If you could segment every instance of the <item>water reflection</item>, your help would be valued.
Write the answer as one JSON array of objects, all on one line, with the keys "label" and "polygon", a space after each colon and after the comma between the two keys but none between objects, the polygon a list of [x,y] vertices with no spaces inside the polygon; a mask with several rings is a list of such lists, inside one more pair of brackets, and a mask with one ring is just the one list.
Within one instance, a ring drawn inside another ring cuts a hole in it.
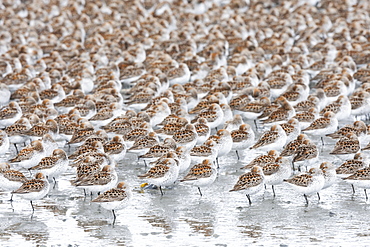
[{"label": "water reflection", "polygon": [[139,217],[144,219],[154,227],[162,229],[164,234],[167,234],[172,232],[173,231],[172,227],[170,223],[170,220],[165,218],[165,217],[158,215],[144,215],[140,216]]},{"label": "water reflection", "polygon": [[243,225],[238,225],[238,228],[242,229],[240,231],[240,232],[248,237],[253,238],[261,238],[263,234],[262,227],[259,225],[249,225],[241,226]]},{"label": "water reflection", "polygon": [[212,236],[214,233],[214,227],[213,222],[204,221],[192,220],[188,219],[184,219],[185,222],[189,224],[190,228],[195,232],[202,234],[207,237]]},{"label": "water reflection", "polygon": [[186,202],[188,206],[187,210],[183,210],[184,214],[180,220],[185,222],[189,225],[193,232],[199,233],[207,237],[212,236],[214,233],[215,224],[217,220],[217,209],[215,201],[204,198],[199,198],[197,195],[190,199],[193,199]]},{"label": "water reflection", "polygon": [[49,234],[47,225],[41,221],[24,219],[24,221],[20,222],[18,222],[6,228],[5,231],[6,232],[17,234],[23,238],[24,238],[24,240],[32,242],[32,244],[43,245],[41,244],[46,244],[49,238]]},{"label": "water reflection", "polygon": [[78,227],[80,227],[85,231],[83,232],[88,232],[90,236],[97,239],[102,239],[100,240],[106,239],[113,243],[120,245],[125,245],[132,241],[132,235],[127,225],[122,225],[118,222],[116,225],[112,225],[112,218],[100,219],[93,219],[83,218],[78,220]]},{"label": "water reflection", "polygon": [[118,245],[123,246],[130,244],[132,241],[132,235],[127,225],[108,225],[107,223],[95,231],[93,236],[96,238],[101,239],[108,239],[111,244]]}]

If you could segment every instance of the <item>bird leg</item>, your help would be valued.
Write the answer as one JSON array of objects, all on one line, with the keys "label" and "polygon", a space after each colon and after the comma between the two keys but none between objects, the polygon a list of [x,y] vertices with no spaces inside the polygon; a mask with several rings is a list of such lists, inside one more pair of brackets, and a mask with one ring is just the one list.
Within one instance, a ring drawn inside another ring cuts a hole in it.
[{"label": "bird leg", "polygon": [[366,189],[364,189],[365,195],[366,200],[368,200],[368,197]]},{"label": "bird leg", "polygon": [[248,194],[246,194],[247,199],[248,197],[249,205],[253,204],[252,203],[250,197],[250,195]]},{"label": "bird leg", "polygon": [[198,190],[201,197],[202,195],[202,193],[200,187],[198,187]]},{"label": "bird leg", "polygon": [[55,189],[57,181],[56,183],[56,181],[55,177],[53,177],[54,185],[53,184],[53,189]]},{"label": "bird leg", "polygon": [[116,216],[114,210],[112,210],[113,216],[113,221],[112,225],[114,225],[116,220]]},{"label": "bird leg", "polygon": [[305,194],[304,193],[304,197],[306,201],[307,206],[309,202],[308,203],[307,195]]}]

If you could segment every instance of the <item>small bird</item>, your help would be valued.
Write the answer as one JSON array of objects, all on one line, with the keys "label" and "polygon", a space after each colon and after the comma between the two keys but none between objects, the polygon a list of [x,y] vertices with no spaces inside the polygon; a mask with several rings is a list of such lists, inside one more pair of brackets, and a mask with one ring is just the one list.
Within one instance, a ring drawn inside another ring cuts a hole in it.
[{"label": "small bird", "polygon": [[244,190],[248,199],[250,206],[252,203],[250,197],[250,195],[256,194],[264,188],[264,177],[263,173],[262,168],[258,166],[254,166],[251,170],[251,171],[240,176],[238,180],[234,186],[230,191],[230,192]]},{"label": "small bird", "polygon": [[163,195],[162,186],[166,186],[173,185],[176,180],[177,180],[179,173],[179,168],[178,163],[175,159],[171,158],[166,158],[168,159],[163,160],[163,162],[154,166],[154,167],[150,168],[148,172],[142,175],[140,175],[137,177],[147,179],[149,184],[153,184],[159,187],[162,197]]},{"label": "small bird", "polygon": [[95,130],[93,126],[90,122],[84,122],[80,124],[80,125],[74,132],[71,138],[68,143],[69,144],[76,144],[84,141],[89,137],[95,133]]},{"label": "small bird", "polygon": [[231,136],[233,141],[232,144],[232,149],[236,151],[237,157],[239,161],[239,156],[238,151],[240,151],[244,150],[248,148],[253,144],[255,136],[254,132],[249,124],[241,124],[237,130],[235,130],[231,131]]},{"label": "small bird", "polygon": [[196,123],[194,123],[194,126],[198,135],[197,142],[196,144],[198,145],[204,143],[209,137],[211,132],[211,128],[208,126],[208,122],[205,118],[201,117],[200,119],[199,117]]},{"label": "small bird", "polygon": [[33,141],[27,146],[20,151],[15,158],[11,159],[10,160],[11,163],[15,163],[17,162],[20,167],[27,168],[27,169],[31,167],[35,164],[41,161],[41,160],[45,155],[44,147],[43,146],[41,141],[40,140],[37,140]]},{"label": "small bird", "polygon": [[304,140],[306,140],[308,139],[307,135],[303,134],[299,134],[296,139],[288,143],[284,146],[284,150],[281,152],[280,156],[291,156],[295,154],[300,146],[303,144]]},{"label": "small bird", "polygon": [[269,150],[267,153],[267,154],[260,155],[256,157],[250,162],[245,166],[240,169],[250,169],[254,167],[252,166],[258,166],[262,167],[266,165],[267,164],[275,162],[276,158],[279,157],[279,152],[275,150]]},{"label": "small bird", "polygon": [[104,144],[104,152],[111,157],[114,161],[118,162],[122,161],[126,154],[127,150],[126,144],[125,143],[122,137],[118,136],[114,136],[111,141],[108,142]]},{"label": "small bird", "polygon": [[287,138],[286,132],[284,131],[280,125],[273,125],[270,130],[262,134],[262,135],[258,140],[250,149],[259,149],[264,151],[265,150],[267,151],[273,149],[280,149],[285,145]]},{"label": "small bird", "polygon": [[298,170],[300,171],[300,167],[302,164],[307,167],[306,168],[315,164],[319,156],[319,152],[317,147],[311,140],[307,139],[302,142],[302,143],[295,153],[292,161],[293,167],[294,170],[294,164],[298,163],[299,162]]},{"label": "small bird", "polygon": [[[10,169],[10,165],[8,163],[4,162],[5,163],[0,163],[0,189],[4,191],[12,191],[19,188],[24,182],[28,181],[28,180],[21,171],[13,170]],[[10,201],[12,201],[13,194],[12,193]]]},{"label": "small bird", "polygon": [[172,137],[175,142],[176,142],[177,146],[184,146],[189,150],[193,148],[197,142],[198,135],[195,128],[193,124],[187,124],[184,130],[180,130],[175,132]]},{"label": "small bird", "polygon": [[216,159],[216,160],[218,164],[218,159],[219,157],[227,155],[231,150],[232,148],[233,140],[231,134],[228,130],[224,129],[219,129],[216,134],[209,137],[208,140],[212,140],[216,142],[218,150],[217,158]]},{"label": "small bird", "polygon": [[299,193],[303,194],[306,201],[306,204],[308,204],[307,194],[308,195],[313,193],[317,193],[318,197],[319,201],[320,200],[319,191],[324,187],[325,183],[325,179],[322,170],[317,168],[311,168],[308,173],[299,174],[294,176],[294,177],[287,179],[283,181],[286,182],[295,190]]},{"label": "small bird", "polygon": [[235,114],[232,120],[226,121],[223,127],[223,129],[225,129],[231,132],[231,131],[239,129],[240,125],[244,124],[244,122],[241,115],[237,114]]},{"label": "small bird", "polygon": [[288,179],[291,175],[292,174],[292,170],[290,162],[287,158],[283,157],[278,157],[275,161],[275,162],[267,164],[266,165],[262,167],[262,169],[264,176],[264,183],[267,185],[271,185],[272,187],[273,195],[275,198],[275,192],[274,185],[282,184],[284,179]]},{"label": "small bird", "polygon": [[334,166],[331,162],[323,162],[322,164],[321,162],[320,168],[323,172],[324,177],[325,181],[324,185],[322,189],[325,189],[331,186],[336,182],[337,178],[336,170]]},{"label": "small bird", "polygon": [[28,139],[29,141],[29,137],[24,135],[23,134],[32,127],[29,120],[26,118],[24,118],[22,117],[13,124],[8,126],[4,129],[8,136],[10,143],[12,143],[13,144],[15,148],[17,153],[18,153],[18,149],[16,144],[25,143]]},{"label": "small bird", "polygon": [[25,182],[21,185],[21,187],[11,193],[16,194],[17,194],[24,198],[25,199],[30,201],[32,209],[32,211],[34,211],[34,207],[32,201],[41,199],[47,195],[49,191],[50,187],[49,183],[45,176],[41,173],[38,173],[35,175],[35,179],[32,179]]},{"label": "small bird", "polygon": [[88,156],[85,158],[80,162],[78,167],[76,167],[76,175],[77,175],[75,180],[71,182],[72,184],[80,180],[81,180],[82,177],[86,177],[91,175],[97,172],[101,171],[101,166],[99,160],[97,160],[94,158],[90,156]]},{"label": "small bird", "polygon": [[[96,140],[98,141],[93,141],[91,142],[86,140],[83,144],[78,147],[76,150],[67,157],[72,160],[87,154],[95,152],[104,153],[104,147],[102,141]],[[90,140],[92,139],[87,139]]]},{"label": "small bird", "polygon": [[115,167],[113,167],[109,165],[105,165],[101,171],[93,173],[92,174],[87,176],[83,176],[76,180],[72,182],[72,185],[82,188],[91,192],[91,193],[104,191],[116,185],[117,181],[117,174],[114,168]]},{"label": "small bird", "polygon": [[287,137],[286,143],[288,143],[293,140],[299,135],[301,131],[300,124],[298,120],[294,118],[291,118],[290,120],[285,123],[280,124],[280,125],[286,133]]},{"label": "small bird", "polygon": [[24,132],[24,135],[30,136],[31,138],[31,140],[35,140],[45,135],[45,134],[49,134],[54,138],[56,138],[58,135],[58,125],[56,121],[52,119],[50,119],[46,121],[46,123],[41,122],[33,126],[28,130]]},{"label": "small bird", "polygon": [[167,153],[171,151],[174,151],[177,147],[175,141],[171,138],[166,138],[162,143],[155,145],[149,148],[148,152],[147,152],[144,154],[139,156],[139,158],[143,158],[145,162],[147,159],[148,161],[152,161],[153,159],[161,157],[162,155]]},{"label": "small bird", "polygon": [[293,107],[291,105],[286,99],[285,97],[281,96],[280,97],[276,99],[276,102],[282,106],[280,107],[269,115],[267,119],[263,120],[262,119],[263,124],[280,124],[289,119],[295,115],[295,111]]},{"label": "small bird", "polygon": [[154,132],[150,132],[149,134],[135,141],[131,147],[126,151],[130,152],[135,153],[140,156],[141,155],[142,155],[149,151],[149,148],[155,145],[159,144],[159,139],[156,133]]},{"label": "small bird", "polygon": [[[368,166],[368,161],[364,153],[356,153],[353,158],[354,159],[349,159],[347,160],[336,169],[336,173],[338,177],[344,178],[355,173],[356,171],[364,168]],[[355,193],[355,189],[353,184],[351,184],[352,188],[353,194]]]},{"label": "small bird", "polygon": [[130,201],[132,197],[132,193],[130,188],[127,183],[123,182],[119,182],[117,186],[117,188],[113,188],[111,189],[106,191],[91,201],[100,203],[102,207],[108,210],[112,210],[113,216],[113,226],[115,223],[116,217],[115,210],[119,210],[124,208],[128,206]]},{"label": "small bird", "polygon": [[20,107],[17,102],[13,101],[11,101],[8,105],[0,109],[0,128],[4,128],[15,123],[18,119],[20,119],[22,115],[22,111]]},{"label": "small bird", "polygon": [[338,121],[334,113],[329,111],[324,114],[323,117],[317,119],[313,121],[310,125],[310,126],[305,129],[302,130],[303,132],[317,136],[321,136],[321,138],[322,142],[324,146],[323,137],[323,136],[327,134],[332,133],[337,130],[338,125]]},{"label": "small bird", "polygon": [[353,174],[343,179],[344,180],[349,183],[360,188],[363,188],[365,193],[366,200],[368,200],[368,197],[366,189],[369,189],[370,187],[370,167],[365,167],[365,168],[358,170]]},{"label": "small bird", "polygon": [[345,136],[347,134],[351,132],[355,133],[359,138],[367,135],[367,128],[366,124],[362,121],[356,121],[352,124],[348,125],[346,125],[333,133],[332,133],[325,135],[334,139],[338,139]]},{"label": "small bird", "polygon": [[189,172],[187,174],[184,178],[180,180],[180,182],[184,182],[191,185],[198,187],[198,190],[201,197],[202,193],[200,187],[203,187],[208,186],[214,182],[217,176],[217,170],[215,166],[215,163],[210,161],[209,159],[205,159],[202,163],[194,165],[194,166],[190,168]]},{"label": "small bird", "polygon": [[201,118],[202,117],[206,119],[208,123],[208,126],[212,129],[217,128],[221,123],[222,125],[225,115],[224,117],[224,113],[220,105],[215,103],[214,103],[210,105],[209,108],[204,109],[198,114],[196,118],[191,121],[195,123],[199,118]]},{"label": "small bird", "polygon": [[256,121],[258,117],[262,115],[264,110],[269,106],[271,105],[271,104],[270,100],[266,97],[263,97],[258,100],[245,105],[238,111],[236,112],[240,112],[240,116],[241,115],[246,119],[254,120],[254,123],[257,129],[257,123]]},{"label": "small bird", "polygon": [[196,146],[190,150],[190,154],[192,161],[193,162],[197,163],[201,163],[204,159],[208,159],[212,161],[213,161],[217,158],[218,152],[218,147],[216,142],[212,140],[207,140],[206,142],[199,146]]},{"label": "small bird", "polygon": [[353,132],[349,133],[338,141],[336,143],[333,149],[329,154],[334,154],[338,155],[343,154],[348,154],[357,153],[360,149],[360,144],[358,138]]},{"label": "small bird", "polygon": [[69,162],[66,152],[62,149],[55,149],[52,154],[51,156],[46,157],[42,158],[40,162],[35,166],[29,168],[28,170],[35,170],[40,172],[44,174],[48,179],[52,179],[54,180],[67,170]]}]

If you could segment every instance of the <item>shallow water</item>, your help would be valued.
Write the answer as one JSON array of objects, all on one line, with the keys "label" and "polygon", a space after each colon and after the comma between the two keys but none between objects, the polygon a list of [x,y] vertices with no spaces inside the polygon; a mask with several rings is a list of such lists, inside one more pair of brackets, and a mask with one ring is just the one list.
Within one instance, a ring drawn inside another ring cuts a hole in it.
[{"label": "shallow water", "polygon": [[[242,161],[238,161],[234,152],[220,159],[219,175],[214,184],[202,190],[204,197],[199,197],[198,188],[177,184],[172,188],[165,189],[163,198],[158,190],[150,189],[142,191],[139,186],[143,181],[136,177],[147,170],[134,154],[127,154],[124,160],[118,164],[119,180],[127,181],[133,189],[133,200],[127,208],[116,212],[117,218],[115,225],[112,225],[112,213],[91,202],[90,196],[84,197],[83,191],[70,185],[70,181],[75,177],[72,169],[60,178],[57,184],[44,199],[34,202],[35,210],[33,214],[29,202],[15,196],[13,203],[9,203],[10,193],[0,193],[0,240],[3,246],[13,246],[21,244],[23,246],[46,245],[96,246],[107,245],[138,246],[162,246],[166,244],[170,246],[236,246],[253,244],[262,246],[333,245],[337,246],[352,243],[365,244],[370,242],[370,236],[367,216],[370,211],[370,204],[365,201],[363,190],[358,190],[353,196],[351,186],[338,179],[338,183],[320,193],[321,201],[314,195],[309,196],[309,204],[305,205],[304,197],[296,193],[286,184],[276,186],[276,198],[272,196],[271,188],[251,197],[253,204],[250,206],[244,192],[228,192],[244,171],[239,169],[258,154],[248,151]],[[324,147],[320,161],[331,161],[338,165],[341,164],[343,158],[326,154],[332,149],[334,142],[330,141]]]}]

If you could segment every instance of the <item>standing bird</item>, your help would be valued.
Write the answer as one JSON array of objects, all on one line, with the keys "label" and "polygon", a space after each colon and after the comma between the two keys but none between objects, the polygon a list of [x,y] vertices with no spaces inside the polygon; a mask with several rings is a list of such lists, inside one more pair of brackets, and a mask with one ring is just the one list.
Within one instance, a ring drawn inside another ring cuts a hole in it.
[{"label": "standing bird", "polygon": [[[7,163],[0,163],[0,189],[3,191],[12,191],[18,188],[24,183],[29,180],[24,176],[24,174],[19,171],[10,169],[10,165]],[[12,201],[13,194],[12,193],[10,201]]]},{"label": "standing bird", "polygon": [[311,140],[307,139],[308,140],[304,140],[302,144],[298,148],[294,155],[292,162],[293,166],[293,170],[294,168],[294,164],[300,162],[298,168],[299,172],[300,171],[300,167],[302,164],[307,167],[306,168],[310,166],[315,165],[316,162],[319,156],[319,152],[317,147]]},{"label": "standing bird", "polygon": [[363,169],[357,170],[356,172],[348,177],[344,178],[343,179],[347,182],[353,185],[364,189],[366,200],[368,200],[368,197],[366,189],[369,189],[370,187],[370,167],[366,167]]},{"label": "standing bird", "polygon": [[250,149],[259,149],[263,151],[266,151],[274,149],[281,149],[285,145],[287,138],[286,132],[284,131],[280,125],[273,125],[270,130],[264,133],[263,134],[259,139]]},{"label": "standing bird", "polygon": [[233,141],[232,145],[232,149],[236,151],[237,156],[239,161],[239,156],[238,151],[240,150],[244,150],[250,147],[254,141],[255,135],[254,131],[252,129],[249,124],[243,124],[239,126],[239,129],[231,131],[231,136]]},{"label": "standing bird", "polygon": [[275,197],[276,193],[275,195],[274,185],[282,184],[284,179],[288,179],[291,175],[292,174],[292,170],[290,162],[287,158],[283,157],[278,157],[275,161],[274,163],[269,163],[262,167],[263,173],[264,173],[265,183],[266,185],[270,185],[272,186],[273,196]]},{"label": "standing bird", "polygon": [[267,164],[275,162],[276,158],[279,157],[279,152],[275,150],[271,150],[266,153],[268,154],[263,154],[256,157],[246,165],[240,169],[250,169],[254,167],[252,166],[258,166],[262,167],[266,165]]},{"label": "standing bird", "polygon": [[[338,167],[337,166],[336,172],[337,176],[343,178],[347,177],[355,173],[355,172],[368,166],[368,162],[364,153],[358,153],[354,155],[353,159],[346,160],[345,162]],[[351,183],[353,193],[354,195],[355,191],[353,183]]]},{"label": "standing bird", "polygon": [[208,159],[204,159],[202,163],[194,165],[190,170],[188,173],[180,182],[184,182],[191,185],[198,187],[198,190],[201,197],[202,193],[200,187],[204,187],[209,185],[213,183],[215,180],[217,176],[217,171],[215,165],[216,164]]},{"label": "standing bird", "polygon": [[262,168],[258,166],[254,166],[251,170],[251,171],[240,176],[237,182],[234,186],[230,191],[230,192],[235,191],[244,190],[248,199],[250,206],[252,203],[250,197],[250,195],[256,194],[264,188],[264,177],[263,173]]},{"label": "standing bird", "polygon": [[303,143],[304,141],[308,139],[307,135],[303,134],[299,134],[296,139],[288,143],[284,146],[284,150],[281,152],[281,156],[291,156],[295,154],[299,148]]},{"label": "standing bird", "polygon": [[146,173],[137,177],[142,178],[144,178],[148,180],[149,184],[153,184],[159,187],[162,197],[163,195],[162,186],[167,186],[171,185],[177,180],[179,173],[179,168],[178,163],[175,159],[171,158],[166,158],[160,163],[149,169],[150,170]]},{"label": "standing bird", "polygon": [[116,184],[117,182],[117,174],[114,168],[115,167],[113,167],[109,165],[105,165],[101,171],[93,173],[87,176],[80,177],[80,178],[72,182],[72,185],[82,188],[91,192],[91,194],[94,192],[99,192],[104,191],[110,188]]},{"label": "standing bird", "polygon": [[4,128],[15,123],[18,119],[20,119],[22,115],[22,111],[20,107],[17,102],[13,101],[6,106],[0,109],[0,128]]},{"label": "standing bird", "polygon": [[41,199],[46,196],[49,191],[50,187],[49,183],[45,176],[41,173],[37,173],[34,179],[29,180],[23,183],[20,188],[19,188],[11,193],[16,194],[18,194],[25,199],[30,201],[32,208],[33,212],[35,210],[34,209],[32,201]]},{"label": "standing bird", "polygon": [[34,170],[42,172],[49,180],[52,179],[54,180],[67,170],[69,162],[66,152],[62,149],[55,149],[52,154],[53,155],[42,158],[40,162],[35,166],[34,166],[28,169],[30,170]]},{"label": "standing bird", "polygon": [[334,113],[329,111],[329,112],[324,113],[323,117],[317,119],[313,121],[310,125],[310,126],[305,129],[301,130],[304,132],[308,134],[316,135],[317,136],[321,136],[321,140],[324,146],[323,136],[327,134],[332,133],[337,130],[338,125],[338,121]]},{"label": "standing bird", "polygon": [[334,165],[330,162],[323,162],[322,164],[321,162],[320,168],[323,172],[325,180],[325,183],[323,188],[321,189],[325,189],[329,187],[335,183],[337,178],[336,170],[335,169]]},{"label": "standing bird", "polygon": [[360,144],[358,138],[353,132],[349,133],[338,141],[336,143],[333,149],[330,153],[331,154],[338,154],[336,155],[343,154],[348,154],[357,153],[360,149]]},{"label": "standing bird", "polygon": [[276,99],[276,101],[279,105],[280,103],[280,107],[269,115],[267,119],[263,120],[262,119],[263,124],[280,124],[286,121],[291,118],[295,115],[295,111],[293,107],[291,105],[286,99],[285,97],[281,96]]},{"label": "standing bird", "polygon": [[112,210],[113,216],[114,219],[112,224],[114,225],[116,219],[115,210],[123,209],[124,208],[128,206],[130,201],[132,197],[132,193],[131,190],[127,184],[123,182],[119,182],[121,183],[118,183],[117,188],[113,188],[107,191],[100,195],[91,202],[96,202],[101,203],[102,207],[108,210]]},{"label": "standing bird", "polygon": [[303,194],[307,205],[308,203],[307,195],[315,193],[317,193],[318,198],[320,201],[319,191],[324,187],[325,183],[325,179],[322,170],[317,168],[311,168],[308,173],[299,174],[289,179],[283,180],[286,182],[295,190],[299,193]]},{"label": "standing bird", "polygon": [[175,142],[176,142],[177,146],[184,146],[189,150],[193,148],[197,142],[198,135],[195,128],[193,124],[187,124],[184,129],[185,130],[180,130],[175,132],[172,137]]},{"label": "standing bird", "polygon": [[24,168],[29,168],[33,166],[35,164],[41,161],[41,160],[45,155],[44,147],[43,146],[41,141],[40,140],[37,140],[33,141],[27,146],[20,151],[15,158],[9,160],[12,164],[13,163],[17,162],[17,165]]}]

